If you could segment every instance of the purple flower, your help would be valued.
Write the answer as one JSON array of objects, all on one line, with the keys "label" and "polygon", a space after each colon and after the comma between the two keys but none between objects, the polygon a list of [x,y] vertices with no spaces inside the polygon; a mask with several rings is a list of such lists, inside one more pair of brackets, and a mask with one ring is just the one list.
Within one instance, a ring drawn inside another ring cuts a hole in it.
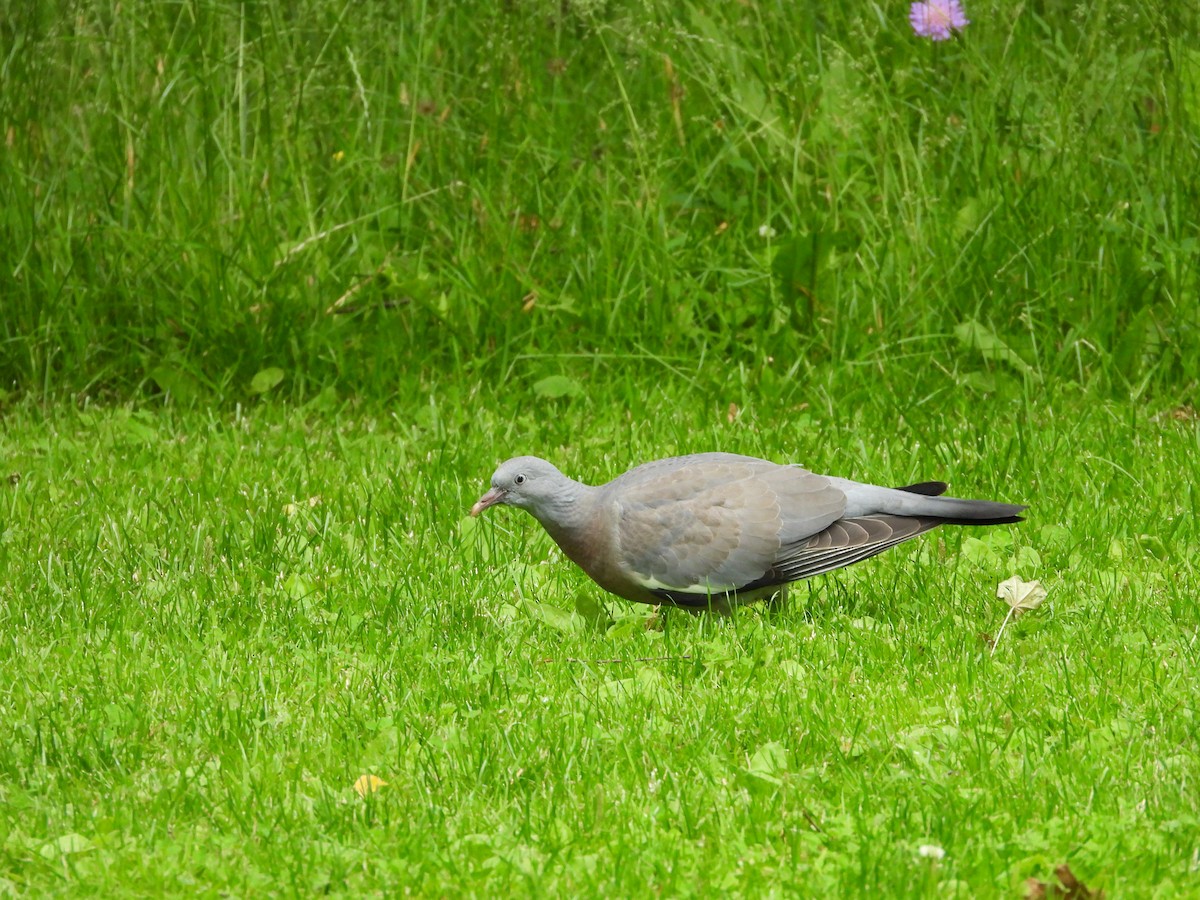
[{"label": "purple flower", "polygon": [[916,34],[936,41],[950,39],[952,30],[962,30],[969,22],[958,0],[927,0],[927,2],[913,2],[910,11],[910,22]]}]

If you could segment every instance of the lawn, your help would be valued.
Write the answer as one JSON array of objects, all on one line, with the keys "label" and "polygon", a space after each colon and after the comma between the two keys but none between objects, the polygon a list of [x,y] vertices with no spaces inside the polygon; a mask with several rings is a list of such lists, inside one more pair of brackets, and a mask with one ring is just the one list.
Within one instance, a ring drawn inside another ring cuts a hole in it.
[{"label": "lawn", "polygon": [[[1200,52],[1200,14],[1174,2],[967,3],[970,24],[942,43],[912,33],[906,3],[844,7],[778,3],[534,2],[428,4],[86,2],[5,10],[0,136],[0,895],[955,896],[1053,896],[1059,865],[1107,897],[1200,896],[1200,814],[1195,675],[1200,659],[1200,412]],[[786,607],[711,617],[635,606],[603,594],[518,510],[467,516],[500,459],[533,452],[592,484],[656,457],[711,449],[745,453],[881,485],[945,479],[955,495],[1030,504],[1026,522],[985,529],[946,527],[864,563],[796,586]],[[1046,601],[1009,623],[996,586],[1012,576],[1043,584]]]},{"label": "lawn", "polygon": [[[1193,890],[1200,827],[1194,793],[1197,638],[1197,420],[1068,397],[980,401],[946,383],[936,400],[861,399],[853,408],[765,401],[747,404],[731,421],[726,404],[676,386],[645,402],[637,422],[602,402],[539,399],[533,392],[431,393],[392,414],[266,406],[240,415],[104,410],[19,411],[8,420],[0,450],[12,475],[4,489],[2,706],[5,887],[16,890],[359,892],[404,887],[423,894],[871,893],[1012,894],[1064,861],[1085,881],[1121,896]],[[723,447],[892,484],[945,476],[960,492],[1031,502],[1026,523],[974,532],[947,528],[877,559],[802,586],[782,612],[746,608],[729,620],[661,613],[601,596],[525,515],[501,509],[478,521],[465,516],[496,460],[495,434],[513,449],[537,448],[595,482],[648,455]],[[1012,574],[1042,581],[1050,596],[991,645],[1006,608],[995,585]],[[386,782],[364,798],[353,787],[365,775]]]}]

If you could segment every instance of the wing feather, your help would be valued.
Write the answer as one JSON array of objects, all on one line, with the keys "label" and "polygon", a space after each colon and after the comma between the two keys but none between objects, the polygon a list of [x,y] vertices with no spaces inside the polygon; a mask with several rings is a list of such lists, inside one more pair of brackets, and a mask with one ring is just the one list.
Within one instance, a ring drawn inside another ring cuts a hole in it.
[{"label": "wing feather", "polygon": [[616,541],[622,569],[641,586],[652,591],[703,595],[735,591],[762,578],[777,564],[782,549],[820,533],[841,516],[845,498],[828,480],[799,468],[745,458],[714,454],[681,459],[673,466],[656,466],[648,472],[636,469],[609,485],[620,485],[614,493]]},{"label": "wing feather", "polygon": [[942,524],[941,520],[933,518],[878,515],[842,519],[833,523],[825,530],[806,541],[782,550],[770,572],[758,583],[745,586],[750,589],[799,580],[828,572],[869,558]]}]

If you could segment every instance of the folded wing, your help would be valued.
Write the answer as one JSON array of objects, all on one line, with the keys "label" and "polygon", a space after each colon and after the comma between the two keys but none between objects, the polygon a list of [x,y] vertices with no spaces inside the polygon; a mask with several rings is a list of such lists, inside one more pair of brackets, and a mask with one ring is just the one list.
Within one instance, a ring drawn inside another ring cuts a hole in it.
[{"label": "folded wing", "polygon": [[767,576],[780,560],[781,551],[824,531],[843,514],[844,495],[826,479],[799,468],[744,458],[714,454],[682,459],[677,466],[632,472],[621,479],[615,516],[617,544],[623,569],[647,590],[664,594],[705,596],[736,591]]}]

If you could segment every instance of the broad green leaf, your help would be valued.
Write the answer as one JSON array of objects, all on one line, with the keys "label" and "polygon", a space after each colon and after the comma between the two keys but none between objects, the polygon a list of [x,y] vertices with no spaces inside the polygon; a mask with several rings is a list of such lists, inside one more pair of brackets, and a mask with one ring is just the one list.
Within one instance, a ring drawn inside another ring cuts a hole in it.
[{"label": "broad green leaf", "polygon": [[300,573],[291,573],[284,579],[283,586],[284,592],[293,600],[300,600],[312,594],[315,589],[315,584],[309,577]]},{"label": "broad green leaf", "polygon": [[151,368],[147,374],[163,393],[168,394],[177,401],[187,402],[192,400],[198,396],[202,389],[200,382],[188,372],[178,367],[162,363]]},{"label": "broad green leaf", "polygon": [[990,529],[985,531],[979,539],[998,552],[1001,553],[1007,552],[1013,546],[1014,540],[1012,532],[1007,529]]},{"label": "broad green leaf", "polygon": [[460,518],[459,525],[459,532],[460,538],[463,543],[474,543],[478,536],[478,531],[479,523],[477,518],[468,515]]},{"label": "broad green leaf", "polygon": [[956,214],[954,224],[954,232],[956,239],[965,240],[978,230],[986,218],[987,211],[982,201],[977,197],[971,197],[962,205]]},{"label": "broad green leaf", "polygon": [[779,741],[770,741],[758,747],[750,757],[746,770],[750,775],[773,784],[780,784],[780,776],[787,773],[789,767],[787,750]]},{"label": "broad green leaf", "polygon": [[617,641],[624,641],[637,634],[646,632],[651,618],[635,612],[622,615],[616,619],[606,632],[606,636]]},{"label": "broad green leaf", "polygon": [[582,620],[573,613],[549,604],[532,601],[527,601],[523,606],[532,616],[544,624],[564,633],[571,633],[579,630]]},{"label": "broad green leaf", "polygon": [[592,625],[602,629],[607,628],[610,618],[607,610],[604,606],[596,597],[594,593],[586,591],[580,591],[575,598],[575,612],[587,622]]},{"label": "broad green leaf", "polygon": [[541,379],[533,384],[533,391],[537,396],[553,399],[578,396],[583,392],[582,386],[575,379],[562,375],[553,375]]},{"label": "broad green leaf", "polygon": [[1046,524],[1039,531],[1041,541],[1049,547],[1056,549],[1065,549],[1072,544],[1072,533],[1068,527],[1058,524]]},{"label": "broad green leaf", "polygon": [[962,387],[967,388],[978,393],[986,394],[995,392],[997,388],[997,380],[994,373],[990,371],[972,371],[960,376],[959,383]]},{"label": "broad green leaf", "polygon": [[43,845],[40,852],[43,857],[52,859],[60,855],[65,855],[81,853],[92,849],[96,846],[93,841],[84,835],[72,832],[63,835]]},{"label": "broad green leaf", "polygon": [[993,568],[999,566],[1001,562],[1001,558],[993,548],[979,538],[968,537],[963,540],[961,552],[963,558],[973,565],[980,567]]},{"label": "broad green leaf", "polygon": [[1027,571],[1039,569],[1042,563],[1041,556],[1035,548],[1028,546],[1021,546],[1016,552],[1014,562],[1015,566],[1019,569]]},{"label": "broad green leaf", "polygon": [[803,681],[806,675],[806,670],[804,666],[796,660],[790,659],[783,659],[778,664],[778,668],[780,673],[792,680]]},{"label": "broad green leaf", "polygon": [[1021,373],[1036,378],[1037,373],[1020,355],[993,331],[979,321],[971,319],[955,327],[954,332],[959,341],[971,349],[979,351],[984,358],[990,361],[997,361],[1005,363]]},{"label": "broad green leaf", "polygon": [[155,428],[141,420],[141,416],[135,415],[118,421],[121,428],[128,439],[136,443],[153,444],[158,438],[158,432]]},{"label": "broad green leaf", "polygon": [[249,386],[249,393],[257,395],[265,393],[273,389],[281,383],[285,375],[284,369],[276,367],[271,367],[259,371],[252,379]]},{"label": "broad green leaf", "polygon": [[1169,558],[1171,554],[1167,547],[1159,536],[1150,534],[1141,534],[1137,536],[1136,541],[1143,551],[1155,557],[1160,560],[1165,560]]}]

